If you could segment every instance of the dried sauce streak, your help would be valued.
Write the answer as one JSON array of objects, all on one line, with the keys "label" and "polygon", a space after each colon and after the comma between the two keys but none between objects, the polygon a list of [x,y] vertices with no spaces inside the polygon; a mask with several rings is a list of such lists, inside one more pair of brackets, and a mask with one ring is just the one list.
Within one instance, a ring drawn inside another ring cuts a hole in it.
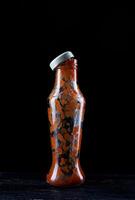
[{"label": "dried sauce streak", "polygon": [[[74,79],[74,70],[73,65],[74,63],[72,59],[71,60],[69,64],[67,61],[67,66],[61,67],[60,87],[58,95],[54,95],[54,91],[50,96],[49,101],[48,116],[50,125],[51,139],[51,143],[53,151],[53,157],[55,153],[55,160],[58,164],[59,170],[61,173],[61,177],[67,177],[72,175],[74,171],[76,163],[79,158],[80,150],[81,139],[82,129],[82,124],[84,112],[84,99],[82,95],[74,89],[75,80]],[[71,69],[67,69],[70,67],[71,65]]]}]

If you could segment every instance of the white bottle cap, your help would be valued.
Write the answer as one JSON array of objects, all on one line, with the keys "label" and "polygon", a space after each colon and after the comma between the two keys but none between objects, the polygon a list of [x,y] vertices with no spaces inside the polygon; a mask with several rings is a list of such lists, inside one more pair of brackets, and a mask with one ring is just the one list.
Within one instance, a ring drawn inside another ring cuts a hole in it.
[{"label": "white bottle cap", "polygon": [[61,54],[53,60],[50,64],[50,68],[53,70],[61,63],[62,63],[71,58],[74,57],[73,53],[69,51],[68,51],[66,52],[65,52]]}]

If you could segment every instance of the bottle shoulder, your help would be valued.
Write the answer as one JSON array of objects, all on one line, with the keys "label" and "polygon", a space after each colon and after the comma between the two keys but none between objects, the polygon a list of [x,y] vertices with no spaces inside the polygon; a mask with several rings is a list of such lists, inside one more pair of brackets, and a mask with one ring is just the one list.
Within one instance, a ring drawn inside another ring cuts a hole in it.
[{"label": "bottle shoulder", "polygon": [[68,89],[70,88],[66,89],[61,89],[57,90],[56,88],[53,89],[48,98],[49,101],[53,101],[59,99],[65,99],[69,100],[69,101],[73,99],[79,101],[77,102],[81,102],[85,104],[86,102],[85,98],[83,94],[79,88],[78,86],[77,89],[70,89],[72,88]]},{"label": "bottle shoulder", "polygon": [[86,104],[86,100],[85,97],[81,91],[79,87],[78,88],[78,93],[83,102]]}]

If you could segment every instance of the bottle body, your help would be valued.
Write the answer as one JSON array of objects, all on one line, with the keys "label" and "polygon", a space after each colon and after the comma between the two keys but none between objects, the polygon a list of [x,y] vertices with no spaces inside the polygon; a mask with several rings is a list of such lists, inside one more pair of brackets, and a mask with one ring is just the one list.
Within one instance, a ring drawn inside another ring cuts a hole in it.
[{"label": "bottle body", "polygon": [[84,116],[85,106],[85,100],[83,96],[78,87],[76,80],[76,59],[70,59],[57,69],[55,86],[52,92],[49,97],[48,117],[50,125],[50,129],[52,153],[52,165],[49,172],[47,176],[47,182],[55,186],[68,186],[73,185],[80,184],[84,182],[84,174],[81,168],[80,163],[80,154],[82,135],[82,125]]}]

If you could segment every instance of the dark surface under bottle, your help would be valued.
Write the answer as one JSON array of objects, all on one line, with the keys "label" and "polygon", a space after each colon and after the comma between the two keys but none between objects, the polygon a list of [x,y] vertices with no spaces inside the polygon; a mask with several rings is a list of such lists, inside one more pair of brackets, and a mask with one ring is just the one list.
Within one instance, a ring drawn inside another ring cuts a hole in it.
[{"label": "dark surface under bottle", "polygon": [[0,172],[0,200],[56,200],[92,200],[130,200],[135,200],[135,176],[131,174],[130,175],[104,174],[88,174],[85,183],[81,186],[72,187],[64,188],[58,188],[51,186],[43,181],[41,174],[23,173],[18,173]]}]

